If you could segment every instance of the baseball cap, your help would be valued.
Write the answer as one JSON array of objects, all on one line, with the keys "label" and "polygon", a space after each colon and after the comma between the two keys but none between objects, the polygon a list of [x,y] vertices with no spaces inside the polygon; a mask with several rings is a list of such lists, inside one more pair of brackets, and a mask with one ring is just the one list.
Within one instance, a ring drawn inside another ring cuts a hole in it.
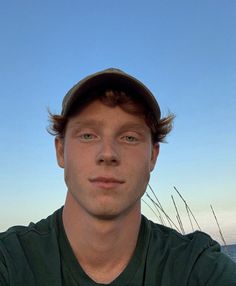
[{"label": "baseball cap", "polygon": [[134,77],[126,73],[119,69],[114,68],[110,68],[90,75],[81,80],[70,89],[65,96],[62,103],[62,110],[61,115],[65,116],[68,114],[75,102],[78,104],[80,99],[84,99],[89,92],[94,90],[103,88],[105,89],[112,88],[116,88],[123,91],[128,91],[134,98],[141,98],[146,104],[158,122],[161,116],[161,112],[158,104],[154,96],[148,88],[140,81]]}]

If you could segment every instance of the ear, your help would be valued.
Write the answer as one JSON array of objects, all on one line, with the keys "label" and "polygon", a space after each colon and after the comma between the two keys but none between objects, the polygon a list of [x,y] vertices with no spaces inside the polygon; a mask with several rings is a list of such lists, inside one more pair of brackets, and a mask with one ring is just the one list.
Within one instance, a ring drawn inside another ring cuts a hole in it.
[{"label": "ear", "polygon": [[57,137],[55,139],[55,145],[56,153],[57,161],[58,165],[62,168],[64,168],[64,139]]},{"label": "ear", "polygon": [[153,143],[151,157],[150,168],[150,172],[153,171],[154,168],[157,160],[157,158],[159,154],[160,147],[159,143],[155,143],[154,145]]}]

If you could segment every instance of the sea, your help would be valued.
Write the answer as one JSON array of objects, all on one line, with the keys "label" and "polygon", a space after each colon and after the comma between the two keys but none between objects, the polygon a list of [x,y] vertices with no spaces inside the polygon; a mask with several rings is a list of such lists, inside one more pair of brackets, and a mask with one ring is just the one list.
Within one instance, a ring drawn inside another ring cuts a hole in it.
[{"label": "sea", "polygon": [[222,247],[223,252],[230,256],[232,260],[236,262],[236,244],[232,244],[234,245],[227,245],[227,247],[223,246]]}]

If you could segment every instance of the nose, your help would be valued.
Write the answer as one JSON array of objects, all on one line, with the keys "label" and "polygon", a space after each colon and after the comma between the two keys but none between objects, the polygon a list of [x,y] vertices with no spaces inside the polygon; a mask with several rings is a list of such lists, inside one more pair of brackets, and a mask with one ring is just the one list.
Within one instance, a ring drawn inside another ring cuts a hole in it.
[{"label": "nose", "polygon": [[101,143],[96,159],[97,164],[102,165],[112,166],[116,166],[119,165],[120,161],[120,155],[119,157],[118,147],[115,141],[111,139],[105,139],[101,141]]}]

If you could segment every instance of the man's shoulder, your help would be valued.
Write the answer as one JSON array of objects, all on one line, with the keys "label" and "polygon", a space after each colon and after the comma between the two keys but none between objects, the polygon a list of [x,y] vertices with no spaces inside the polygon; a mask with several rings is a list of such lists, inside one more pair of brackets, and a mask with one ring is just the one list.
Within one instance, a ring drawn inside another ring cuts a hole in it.
[{"label": "man's shoulder", "polygon": [[22,255],[32,254],[36,248],[38,252],[42,251],[46,252],[49,244],[52,245],[56,243],[57,239],[57,218],[62,209],[59,209],[51,215],[46,218],[41,220],[36,223],[31,223],[27,226],[14,226],[10,228],[4,232],[0,233],[0,255],[2,255],[6,258]]},{"label": "man's shoulder", "polygon": [[61,212],[61,208],[46,218],[42,219],[39,221],[35,223],[31,222],[28,226],[17,225],[11,227],[5,231],[0,233],[0,240],[2,243],[6,242],[14,237],[16,237],[19,239],[27,239],[27,237],[36,236],[44,236],[48,234],[53,231],[56,227],[56,218],[59,212]]},{"label": "man's shoulder", "polygon": [[[154,223],[150,220],[146,220],[148,227],[150,230],[150,242],[149,247],[150,257],[155,257],[151,259],[159,260],[159,266],[163,267],[163,273],[165,273],[164,269],[168,269],[167,274],[171,268],[172,274],[172,279],[179,281],[187,280],[181,284],[183,284],[187,281],[189,281],[189,285],[194,285],[195,281],[199,281],[199,285],[205,285],[206,281],[208,281],[210,285],[236,285],[231,283],[235,283],[236,279],[236,265],[228,256],[221,252],[221,246],[206,233],[199,231],[186,234],[182,234],[171,228]],[[155,261],[152,262],[153,266]],[[168,280],[168,277],[164,278]]]},{"label": "man's shoulder", "polygon": [[186,263],[187,260],[189,264],[194,265],[199,258],[200,257],[206,257],[206,253],[212,252],[216,254],[221,253],[221,247],[219,243],[211,238],[211,236],[204,232],[200,231],[195,231],[191,233],[186,234],[182,234],[175,230],[169,227],[155,223],[147,219],[147,222],[150,234],[150,249],[154,252],[159,254],[162,253],[166,257],[175,257],[172,261],[178,260]]},{"label": "man's shoulder", "polygon": [[[30,223],[29,226],[15,226],[0,234],[0,285],[2,281],[14,281],[13,285],[18,285],[19,280],[22,285],[35,285],[35,275],[38,281],[40,279],[39,285],[43,285],[43,280],[47,281],[46,273],[48,273],[53,267],[54,273],[58,273],[57,277],[59,277],[59,267],[60,262],[58,247],[58,232],[57,221],[59,214],[60,216],[61,208],[45,219],[43,219],[36,223]],[[46,285],[50,285],[53,283],[49,283]]]},{"label": "man's shoulder", "polygon": [[150,230],[154,239],[162,239],[172,245],[183,245],[195,243],[204,245],[209,246],[216,243],[207,233],[197,230],[193,232],[185,234],[183,234],[172,228],[164,225],[161,225],[150,220],[146,219],[147,223]]}]

